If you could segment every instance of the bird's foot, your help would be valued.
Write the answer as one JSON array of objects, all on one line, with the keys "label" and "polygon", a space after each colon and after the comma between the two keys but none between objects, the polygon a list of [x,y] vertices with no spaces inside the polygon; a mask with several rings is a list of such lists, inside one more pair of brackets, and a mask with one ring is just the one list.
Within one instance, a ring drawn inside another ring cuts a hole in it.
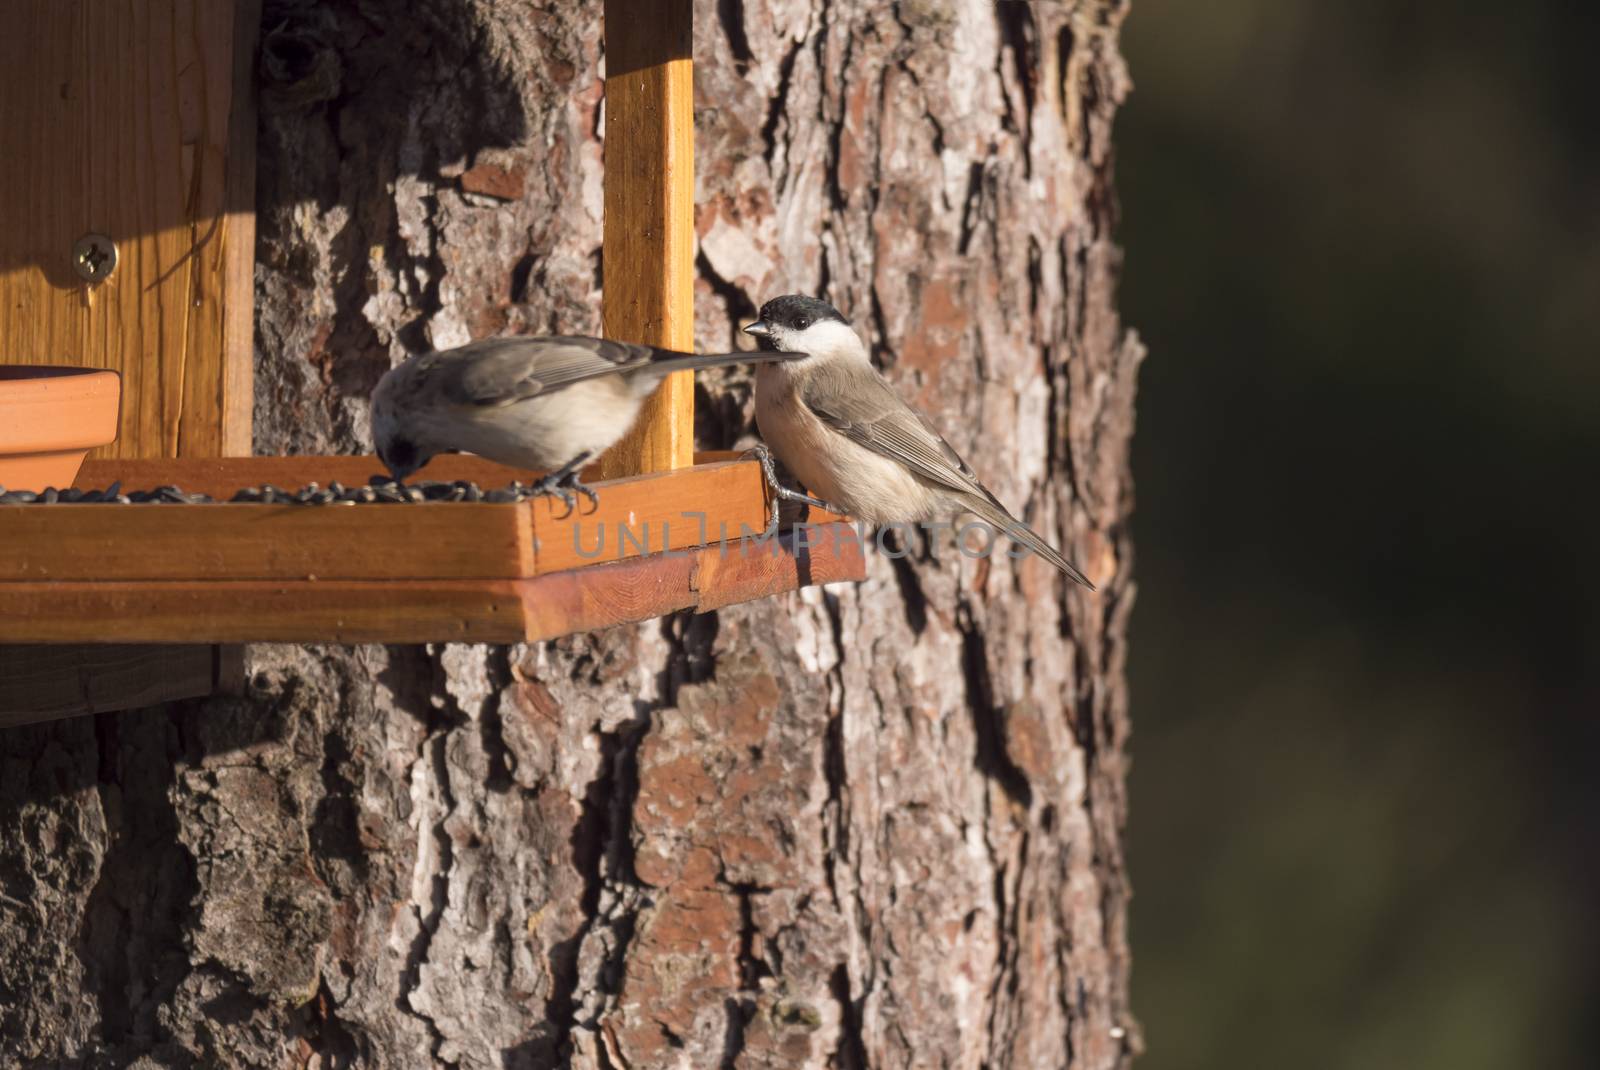
[{"label": "bird's foot", "polygon": [[828,503],[803,492],[786,486],[779,480],[770,450],[763,444],[758,443],[746,451],[746,456],[754,457],[761,466],[764,478],[772,492],[769,508],[769,524],[765,535],[776,533],[780,523],[780,501],[800,502],[811,508],[837,513],[842,511]]},{"label": "bird's foot", "polygon": [[582,466],[589,460],[591,453],[584,452],[556,470],[547,474],[529,488],[530,494],[558,497],[568,510],[560,519],[570,515],[576,507],[578,493],[589,499],[592,509],[598,506],[598,495],[595,490],[581,481],[579,476]]}]

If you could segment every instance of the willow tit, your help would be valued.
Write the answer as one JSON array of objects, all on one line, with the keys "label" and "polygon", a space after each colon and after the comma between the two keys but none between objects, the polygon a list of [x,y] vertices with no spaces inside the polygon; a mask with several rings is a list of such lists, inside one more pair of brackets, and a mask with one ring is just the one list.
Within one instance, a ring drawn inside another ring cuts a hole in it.
[{"label": "willow tit", "polygon": [[972,513],[1044,558],[1091,591],[1094,585],[1047,542],[1006,510],[922,414],[910,407],[871,364],[866,346],[838,311],[825,301],[798,294],[773,299],[761,308],[758,320],[744,328],[767,351],[796,351],[807,355],[799,361],[761,366],[756,374],[756,418],[762,436],[779,460],[811,491],[825,499],[832,509],[877,525],[920,522]]},{"label": "willow tit", "polygon": [[618,441],[631,427],[643,402],[669,372],[737,363],[797,360],[804,355],[774,351],[698,355],[589,337],[567,336],[512,336],[480,340],[458,348],[415,356],[385,373],[372,394],[371,428],[379,459],[401,481],[441,452],[469,452],[510,466],[552,471],[536,488],[559,494],[571,504],[570,489],[595,496],[576,480],[579,468]]}]

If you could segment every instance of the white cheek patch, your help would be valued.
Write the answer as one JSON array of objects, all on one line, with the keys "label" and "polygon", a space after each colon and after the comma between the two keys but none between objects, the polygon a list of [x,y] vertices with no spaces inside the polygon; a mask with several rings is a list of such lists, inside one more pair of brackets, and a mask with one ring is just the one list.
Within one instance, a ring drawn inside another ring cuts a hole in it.
[{"label": "white cheek patch", "polygon": [[840,356],[844,355],[866,357],[866,348],[859,336],[848,324],[835,320],[820,320],[802,331],[785,331],[782,341],[784,348],[805,352],[820,357]]}]

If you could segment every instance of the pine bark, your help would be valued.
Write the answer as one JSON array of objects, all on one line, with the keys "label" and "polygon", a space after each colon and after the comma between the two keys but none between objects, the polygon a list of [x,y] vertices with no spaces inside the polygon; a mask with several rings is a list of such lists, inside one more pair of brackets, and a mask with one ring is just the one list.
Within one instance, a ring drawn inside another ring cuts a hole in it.
[{"label": "pine bark", "polygon": [[[995,491],[1103,583],[1091,596],[1038,562],[963,558],[946,535],[872,557],[866,582],[527,647],[251,647],[249,695],[13,729],[0,745],[0,1066],[747,1067],[1114,1067],[1131,1056],[1124,854],[1127,618],[1132,603],[1128,452],[1139,345],[1117,319],[1110,125],[1128,84],[1116,47],[1124,0],[1048,3],[699,0],[696,11],[698,344],[723,349],[764,298],[789,291],[828,294],[864,333],[891,379],[931,416]],[[403,354],[502,331],[598,331],[602,54],[599,3],[372,0],[336,5],[266,0],[260,58],[256,416],[257,452],[366,451],[365,396]],[[750,431],[750,379],[740,370],[701,377],[699,445],[731,447]]]}]

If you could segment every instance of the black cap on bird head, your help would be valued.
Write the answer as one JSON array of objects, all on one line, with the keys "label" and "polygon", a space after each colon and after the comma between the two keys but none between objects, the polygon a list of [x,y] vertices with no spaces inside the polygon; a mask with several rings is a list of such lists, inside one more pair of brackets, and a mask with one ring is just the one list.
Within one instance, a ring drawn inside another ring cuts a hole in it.
[{"label": "black cap on bird head", "polygon": [[761,307],[757,321],[742,329],[756,338],[761,349],[775,352],[779,347],[773,337],[773,327],[795,332],[804,331],[816,322],[827,320],[848,323],[837,309],[826,301],[806,295],[791,294],[774,298]]}]

